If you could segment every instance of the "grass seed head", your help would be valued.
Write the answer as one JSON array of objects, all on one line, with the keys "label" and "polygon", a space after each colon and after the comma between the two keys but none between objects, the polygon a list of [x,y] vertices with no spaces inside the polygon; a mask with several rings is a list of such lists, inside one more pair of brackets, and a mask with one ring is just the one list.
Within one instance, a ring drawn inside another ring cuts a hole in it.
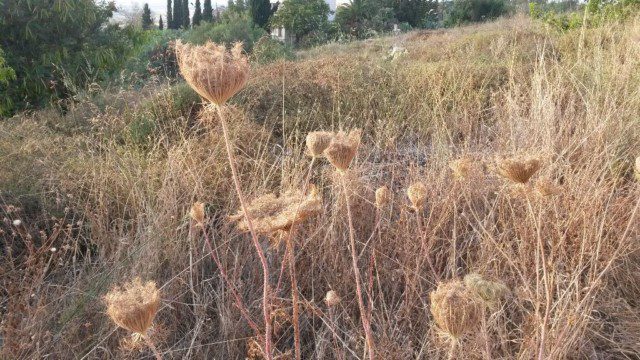
[{"label": "grass seed head", "polygon": [[413,207],[416,211],[420,210],[424,205],[426,201],[427,195],[427,189],[424,183],[419,181],[412,184],[407,188],[407,194],[411,203]]},{"label": "grass seed head", "polygon": [[[273,194],[267,194],[256,199],[250,203],[247,210],[252,218],[255,231],[262,234],[272,234],[279,231],[288,231],[294,223],[299,224],[320,213],[322,209],[322,200],[315,186],[311,186],[309,194],[305,195],[300,191],[293,191],[287,192],[278,197]],[[239,221],[238,228],[242,231],[248,231],[248,226],[244,214],[241,209],[234,215],[230,217],[230,221]]]},{"label": "grass seed head", "polygon": [[635,166],[634,170],[636,179],[639,181],[640,181],[640,156],[638,156],[635,160]]},{"label": "grass seed head", "polygon": [[205,216],[205,207],[204,203],[200,202],[195,202],[192,206],[189,213],[190,217],[199,225],[201,226],[204,224]]},{"label": "grass seed head", "polygon": [[386,186],[382,186],[375,191],[375,197],[376,205],[377,209],[381,210],[382,209],[391,202],[392,194],[388,187]]},{"label": "grass seed head", "polygon": [[333,290],[331,290],[327,292],[324,300],[328,307],[333,307],[340,303],[341,299],[339,295]]},{"label": "grass seed head", "polygon": [[324,131],[315,131],[308,134],[306,138],[306,143],[309,153],[314,157],[319,157],[323,156],[323,153],[329,146],[334,135],[333,133]]},{"label": "grass seed head", "polygon": [[356,155],[360,144],[361,131],[356,129],[347,134],[341,132],[333,137],[329,146],[325,149],[324,153],[329,162],[339,170],[343,172],[347,170],[353,159]]},{"label": "grass seed head", "polygon": [[430,297],[430,309],[435,321],[439,328],[454,339],[458,339],[463,335],[473,330],[479,321],[480,317],[480,308],[478,303],[472,294],[460,280],[454,280],[444,283],[440,283],[435,291],[431,292]]},{"label": "grass seed head", "polygon": [[107,313],[112,320],[119,326],[135,333],[144,334],[151,326],[160,306],[160,297],[159,292],[154,281],[150,281],[143,284],[139,277],[119,288],[118,286],[114,288],[104,297],[107,307]]},{"label": "grass seed head", "polygon": [[217,105],[222,105],[242,88],[247,81],[249,70],[248,58],[243,54],[242,43],[236,43],[229,52],[224,45],[219,45],[210,41],[203,45],[183,44],[179,39],[175,45],[178,65],[181,73],[189,85],[204,98]]}]

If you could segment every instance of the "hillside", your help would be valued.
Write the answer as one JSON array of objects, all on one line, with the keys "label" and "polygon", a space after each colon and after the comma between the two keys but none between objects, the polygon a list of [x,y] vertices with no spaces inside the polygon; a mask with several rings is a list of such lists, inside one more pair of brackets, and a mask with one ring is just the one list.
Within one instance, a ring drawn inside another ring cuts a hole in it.
[{"label": "hillside", "polygon": [[[365,343],[352,266],[348,217],[341,177],[325,159],[310,160],[304,142],[308,132],[362,129],[361,145],[346,177],[361,276],[378,359],[586,359],[632,359],[640,356],[640,186],[632,168],[640,149],[640,19],[559,33],[531,19],[518,16],[489,23],[446,30],[427,30],[343,44],[329,44],[299,53],[296,60],[252,66],[248,83],[226,109],[244,193],[249,201],[270,193],[278,195],[304,187],[308,172],[322,200],[322,210],[297,227],[291,238],[299,300],[302,354],[305,359],[363,358]],[[150,335],[164,358],[224,359],[261,358],[256,334],[236,306],[236,299],[207,250],[205,238],[188,215],[196,200],[206,203],[206,229],[220,263],[261,331],[262,271],[250,238],[229,217],[239,210],[218,118],[186,83],[157,81],[132,89],[92,89],[88,95],[64,104],[64,113],[53,108],[16,115],[0,126],[0,214],[2,314],[2,358],[141,359],[153,356],[145,344],[109,321],[102,298],[113,286],[137,277],[157,282],[163,302]],[[260,237],[271,274],[275,349],[284,358],[293,358],[294,342],[291,258],[286,258],[288,234]],[[465,333],[455,339],[443,334],[442,320],[434,319],[433,292],[444,282],[452,299],[466,275],[466,287],[475,289],[476,315],[451,320]],[[515,160],[540,164],[530,180],[518,185],[502,176]],[[423,183],[424,203],[414,209],[405,192],[415,182]],[[392,192],[388,203],[376,208],[375,190],[386,185]],[[331,289],[342,299],[331,307],[323,299]]]}]

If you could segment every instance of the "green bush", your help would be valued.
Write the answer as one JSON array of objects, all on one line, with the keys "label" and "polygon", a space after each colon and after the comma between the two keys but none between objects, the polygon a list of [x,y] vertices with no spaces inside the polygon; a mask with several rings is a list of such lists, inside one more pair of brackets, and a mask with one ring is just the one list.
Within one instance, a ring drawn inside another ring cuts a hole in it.
[{"label": "green bush", "polygon": [[235,14],[224,18],[221,22],[213,23],[204,23],[186,32],[183,37],[183,41],[195,44],[203,44],[209,40],[219,43],[231,44],[237,42],[243,42],[245,51],[250,52],[255,42],[259,40],[262,36],[266,35],[267,32],[255,25],[249,16],[245,14]]},{"label": "green bush", "polygon": [[72,97],[84,88],[87,84],[104,80],[121,70],[125,62],[144,38],[144,31],[130,27],[121,28],[118,24],[108,23],[116,7],[110,4],[97,4],[91,0],[76,0],[56,1],[54,6],[49,0],[5,1],[0,16],[0,45],[5,52],[6,63],[14,70],[17,80],[3,90],[3,97],[12,102],[17,109],[42,106],[52,100],[63,99]]},{"label": "green bush", "polygon": [[444,24],[447,27],[456,26],[467,23],[487,21],[509,13],[510,9],[506,0],[454,0],[452,6],[445,15]]},{"label": "green bush", "polygon": [[[4,54],[0,47],[0,93],[4,93],[3,87],[9,86],[10,81],[15,80],[15,72],[12,68],[7,66],[5,60],[3,56]],[[12,102],[10,98],[6,97],[2,97],[0,100],[0,116],[6,115],[12,107]]]},{"label": "green bush", "polygon": [[254,45],[252,56],[252,59],[258,63],[263,64],[275,61],[281,59],[291,60],[295,58],[294,52],[290,46],[286,45],[279,41],[274,39],[267,35],[265,35],[257,41]]},{"label": "green bush", "polygon": [[[591,0],[585,5],[587,9],[563,8],[559,7],[558,4],[540,4],[531,2],[529,5],[530,15],[533,18],[539,19],[556,30],[563,31],[579,28],[583,26],[584,15],[586,10],[587,26],[593,27],[598,26],[611,21],[619,21],[627,19],[632,14],[636,14],[640,9],[640,0]],[[579,11],[567,11],[573,9]]]}]

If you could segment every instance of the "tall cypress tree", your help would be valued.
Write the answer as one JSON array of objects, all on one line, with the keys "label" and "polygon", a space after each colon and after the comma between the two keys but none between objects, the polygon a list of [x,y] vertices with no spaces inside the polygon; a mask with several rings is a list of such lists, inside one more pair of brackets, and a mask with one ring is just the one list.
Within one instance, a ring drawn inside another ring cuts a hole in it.
[{"label": "tall cypress tree", "polygon": [[166,16],[167,20],[167,29],[173,29],[172,10],[172,5],[171,0],[167,0],[167,12]]},{"label": "tall cypress tree", "polygon": [[211,0],[204,0],[203,9],[202,20],[208,22],[213,22],[213,9],[212,7]]},{"label": "tall cypress tree", "polygon": [[174,0],[173,9],[173,29],[179,29],[182,25],[182,0]]},{"label": "tall cypress tree", "polygon": [[272,8],[271,4],[269,0],[248,0],[249,11],[252,19],[254,23],[263,28],[267,30],[268,21],[272,14]]},{"label": "tall cypress tree", "polygon": [[189,8],[189,4],[188,0],[183,0],[182,17],[182,26],[185,30],[190,28],[190,19]]},{"label": "tall cypress tree", "polygon": [[151,12],[147,2],[146,4],[145,2],[143,9],[142,16],[142,28],[146,30],[150,29],[153,25],[153,21],[151,17]]},{"label": "tall cypress tree", "polygon": [[158,28],[160,30],[164,30],[164,25],[162,16],[160,15],[159,19]]},{"label": "tall cypress tree", "polygon": [[196,26],[199,25],[202,19],[202,13],[200,0],[196,0],[195,4],[195,8],[194,13],[192,20],[192,26]]}]

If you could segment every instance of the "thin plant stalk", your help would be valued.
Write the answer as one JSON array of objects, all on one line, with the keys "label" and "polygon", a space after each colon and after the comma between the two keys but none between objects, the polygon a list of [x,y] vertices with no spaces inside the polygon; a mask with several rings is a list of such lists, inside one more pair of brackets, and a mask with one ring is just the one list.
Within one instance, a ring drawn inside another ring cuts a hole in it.
[{"label": "thin plant stalk", "polygon": [[234,183],[241,207],[245,217],[252,239],[254,246],[262,264],[263,272],[263,313],[265,325],[265,353],[268,360],[272,360],[272,349],[270,313],[269,284],[269,272],[267,260],[256,233],[249,213],[245,201],[241,188],[234,159],[234,153],[229,136],[226,121],[220,106],[215,106],[222,127],[229,163],[232,171],[232,175]]},{"label": "thin plant stalk", "polygon": [[[286,240],[286,244],[288,255],[290,272],[291,284],[292,308],[293,315],[294,339],[295,356],[296,360],[300,360],[302,355],[301,354],[300,323],[299,325],[298,289],[296,275],[294,248],[293,240],[290,238]],[[293,233],[293,227],[291,231]]]},{"label": "thin plant stalk", "polygon": [[236,302],[236,306],[238,307],[241,313],[252,329],[257,333],[259,333],[258,327],[249,314],[246,306],[242,300],[237,290],[233,284],[230,280],[226,271],[222,265],[221,261],[217,256],[212,246],[208,233],[204,227],[202,228],[205,239],[205,242],[208,248],[209,253],[219,270],[226,284],[229,288]]},{"label": "thin plant stalk", "polygon": [[365,334],[366,348],[369,354],[369,359],[372,360],[375,358],[374,347],[369,320],[366,309],[364,304],[360,282],[360,278],[357,261],[358,260],[355,239],[355,232],[353,224],[350,202],[345,174],[343,173],[341,177],[346,203],[348,219],[350,243],[352,260],[352,265],[354,272],[359,310],[361,315],[361,319]]},{"label": "thin plant stalk", "polygon": [[157,360],[162,360],[162,357],[158,351],[152,340],[146,335],[143,334],[141,335],[148,347],[150,348],[154,355],[156,359]]}]

